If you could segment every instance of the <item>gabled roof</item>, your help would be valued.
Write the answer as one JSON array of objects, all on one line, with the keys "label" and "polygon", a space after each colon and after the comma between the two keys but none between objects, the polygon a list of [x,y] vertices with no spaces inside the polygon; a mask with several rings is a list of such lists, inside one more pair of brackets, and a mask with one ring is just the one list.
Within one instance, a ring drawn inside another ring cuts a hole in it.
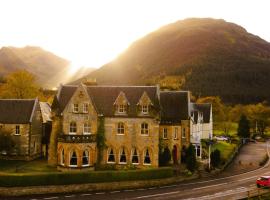
[{"label": "gabled roof", "polygon": [[0,123],[7,124],[24,124],[28,123],[32,121],[33,113],[37,104],[38,99],[0,99]]},{"label": "gabled roof", "polygon": [[[91,98],[95,107],[97,110],[98,114],[101,114],[105,116],[114,116],[114,103],[117,98],[122,91],[124,93],[130,105],[128,109],[128,116],[137,116],[137,103],[145,91],[153,104],[154,109],[159,109],[158,92],[158,88],[155,86],[86,86],[87,93]],[[70,99],[74,93],[78,86],[73,86],[67,85],[61,87],[59,94],[57,97],[59,107],[61,112],[64,110]]]},{"label": "gabled roof", "polygon": [[210,122],[211,110],[211,104],[209,103],[200,103],[202,104],[196,103],[191,103],[190,106],[191,107],[191,111],[199,111],[203,113],[203,121],[204,123],[208,123]]},{"label": "gabled roof", "polygon": [[163,91],[161,92],[160,93],[161,115],[161,124],[170,124],[179,123],[182,121],[180,120],[185,120],[189,119],[189,108],[188,110],[189,104],[189,93],[186,91]]},{"label": "gabled roof", "polygon": [[49,104],[50,103],[44,102],[40,102],[40,106],[41,112],[43,123],[45,123],[49,121],[52,121],[51,116],[51,108]]}]

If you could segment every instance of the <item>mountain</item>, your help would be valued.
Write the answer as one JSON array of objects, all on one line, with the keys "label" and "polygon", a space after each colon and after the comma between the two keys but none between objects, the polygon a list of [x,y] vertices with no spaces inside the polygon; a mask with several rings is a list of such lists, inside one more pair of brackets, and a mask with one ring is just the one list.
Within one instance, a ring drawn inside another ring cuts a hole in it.
[{"label": "mountain", "polygon": [[57,56],[50,52],[46,51],[39,47],[27,46],[23,48],[7,47],[2,47],[0,50],[0,76],[5,76],[8,74],[17,70],[26,70],[30,72],[36,76],[38,82],[42,87],[49,88],[55,87],[59,85],[59,83],[64,82],[67,76],[69,68],[69,61]]},{"label": "mountain", "polygon": [[249,33],[242,27],[233,23],[227,22],[221,19],[201,18],[190,18],[167,25],[149,34],[135,42],[124,52],[116,59],[97,70],[89,74],[84,78],[96,78],[98,84],[115,84],[119,85],[128,84],[153,84],[160,83],[162,88],[167,88],[189,90],[196,96],[220,96],[227,103],[252,103],[266,100],[270,101],[269,84],[270,86],[270,44],[259,37]]}]

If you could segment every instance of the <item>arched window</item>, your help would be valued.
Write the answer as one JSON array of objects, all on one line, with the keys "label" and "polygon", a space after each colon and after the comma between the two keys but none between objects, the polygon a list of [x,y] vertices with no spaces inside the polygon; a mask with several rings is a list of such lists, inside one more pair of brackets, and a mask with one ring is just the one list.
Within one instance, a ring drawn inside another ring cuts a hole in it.
[{"label": "arched window", "polygon": [[70,167],[77,167],[77,156],[75,151],[71,151],[70,156]]},{"label": "arched window", "polygon": [[77,127],[76,122],[70,122],[70,129],[69,130],[70,134],[76,134],[77,130]]},{"label": "arched window", "polygon": [[144,135],[148,135],[149,133],[149,128],[147,123],[142,123],[141,126],[141,134]]},{"label": "arched window", "polygon": [[127,161],[126,156],[126,152],[124,148],[121,148],[119,154],[120,155],[119,159],[119,163],[122,164],[126,164]]},{"label": "arched window", "polygon": [[132,151],[132,159],[131,157],[132,164],[139,164],[139,156],[136,148],[133,148]]},{"label": "arched window", "polygon": [[60,164],[64,166],[65,164],[65,160],[64,149],[61,150],[60,160]]},{"label": "arched window", "polygon": [[83,134],[91,134],[91,126],[89,122],[85,122],[83,128]]},{"label": "arched window", "polygon": [[146,165],[150,165],[151,163],[150,153],[148,148],[147,148],[144,153],[144,164]]},{"label": "arched window", "polygon": [[115,163],[115,157],[114,152],[112,148],[109,148],[108,151],[108,158],[107,162],[110,163]]},{"label": "arched window", "polygon": [[89,151],[85,150],[84,152],[83,150],[82,164],[84,166],[89,166]]},{"label": "arched window", "polygon": [[124,123],[123,122],[119,122],[117,126],[117,134],[123,135],[125,132]]}]

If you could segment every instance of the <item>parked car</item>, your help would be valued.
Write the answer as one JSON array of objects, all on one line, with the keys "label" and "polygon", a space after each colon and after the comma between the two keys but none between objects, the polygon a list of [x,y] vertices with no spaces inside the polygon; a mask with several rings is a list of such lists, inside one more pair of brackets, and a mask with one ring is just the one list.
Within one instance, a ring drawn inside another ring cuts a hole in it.
[{"label": "parked car", "polygon": [[258,188],[263,187],[270,187],[270,176],[262,176],[256,180],[256,183]]},{"label": "parked car", "polygon": [[222,136],[214,136],[214,140],[215,139],[218,141],[227,141],[230,139],[228,137]]}]

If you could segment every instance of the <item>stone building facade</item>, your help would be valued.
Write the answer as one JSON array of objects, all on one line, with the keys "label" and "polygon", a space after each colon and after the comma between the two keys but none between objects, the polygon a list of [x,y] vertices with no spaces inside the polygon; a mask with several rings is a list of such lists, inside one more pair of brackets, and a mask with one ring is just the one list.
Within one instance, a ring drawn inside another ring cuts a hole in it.
[{"label": "stone building facade", "polygon": [[[177,164],[181,163],[181,156],[182,146],[187,147],[190,142],[190,105],[189,92],[161,92],[158,86],[88,86],[81,84],[77,86],[71,85],[61,85],[55,98],[52,106],[53,110],[60,120],[61,126],[61,131],[58,137],[58,168],[77,169],[92,168],[99,159],[101,165],[112,165],[119,168],[123,168],[132,166],[138,168],[159,167],[159,150],[161,142],[171,150],[173,154],[173,162]],[[97,146],[100,130],[101,121],[103,122],[105,147],[101,150]]]},{"label": "stone building facade", "polygon": [[1,134],[9,134],[11,139],[14,143],[12,147],[8,150],[3,149],[0,153],[0,159],[26,160],[32,160],[36,158],[41,157],[42,149],[41,141],[42,139],[42,118],[38,99],[23,100],[15,99],[0,99],[0,130]]}]

